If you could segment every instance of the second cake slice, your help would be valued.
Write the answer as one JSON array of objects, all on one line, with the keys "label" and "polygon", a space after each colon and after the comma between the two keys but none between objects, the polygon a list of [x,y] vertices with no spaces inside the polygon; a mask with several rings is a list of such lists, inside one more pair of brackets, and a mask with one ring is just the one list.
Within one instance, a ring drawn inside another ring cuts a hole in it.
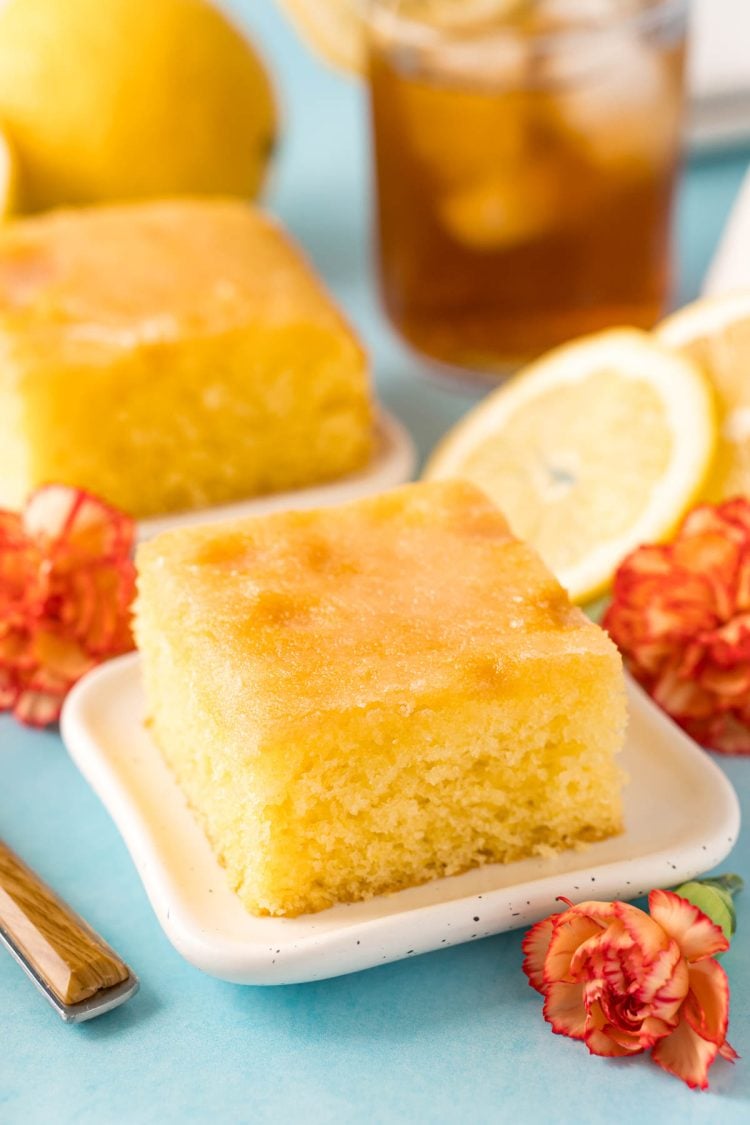
[{"label": "second cake slice", "polygon": [[208,506],[337,479],[366,466],[374,449],[374,418],[366,357],[356,338],[297,247],[270,216],[235,199],[173,199],[81,209],[14,221],[0,229],[0,505],[19,508],[30,491],[50,480],[88,489],[136,517]]}]

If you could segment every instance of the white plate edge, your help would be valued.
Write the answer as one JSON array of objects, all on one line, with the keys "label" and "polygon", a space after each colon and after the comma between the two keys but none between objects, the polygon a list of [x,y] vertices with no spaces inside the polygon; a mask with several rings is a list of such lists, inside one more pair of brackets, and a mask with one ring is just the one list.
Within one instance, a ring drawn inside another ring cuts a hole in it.
[{"label": "white plate edge", "polygon": [[[236,983],[263,985],[299,983],[345,974],[404,958],[401,927],[409,930],[410,956],[527,926],[556,909],[559,896],[583,902],[584,898],[577,889],[582,870],[544,875],[513,887],[512,893],[529,900],[527,908],[508,916],[507,923],[471,935],[472,924],[455,925],[453,917],[458,904],[475,902],[477,895],[416,907],[304,939],[282,950],[278,969],[269,964],[267,951],[218,935],[205,938],[185,907],[179,881],[175,880],[152,843],[152,832],[137,803],[87,730],[80,714],[102,678],[116,677],[124,665],[139,661],[139,653],[131,653],[108,662],[84,677],[68,696],[61,716],[61,733],[69,754],[103,804],[122,837],[162,929],[178,952],[192,965],[218,978]],[[623,867],[629,861],[620,859],[590,867],[586,874],[595,873],[596,896],[637,898],[652,887],[679,884],[721,863],[736,842],[740,824],[740,805],[730,781],[716,763],[652,704],[640,687],[628,683],[631,704],[647,711],[647,721],[667,729],[670,740],[677,738],[691,765],[711,779],[706,788],[717,805],[711,809],[717,822],[707,846],[696,844],[682,850],[680,866],[670,864],[671,847],[639,858],[642,885],[625,895]],[[357,943],[358,935],[367,934],[369,941],[379,928],[385,931],[382,942],[367,955]],[[504,902],[510,891],[505,887],[483,893],[483,909],[491,904],[493,896]],[[316,974],[305,967],[312,953],[318,953],[322,971]],[[415,933],[399,924],[408,919],[412,924],[416,915],[421,917]],[[447,923],[454,931],[450,941],[443,940]]]}]

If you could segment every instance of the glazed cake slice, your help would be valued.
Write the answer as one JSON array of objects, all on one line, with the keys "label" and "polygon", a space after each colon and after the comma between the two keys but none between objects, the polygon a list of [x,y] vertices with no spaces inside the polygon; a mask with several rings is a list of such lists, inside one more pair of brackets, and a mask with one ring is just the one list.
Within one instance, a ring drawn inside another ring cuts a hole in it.
[{"label": "glazed cake slice", "polygon": [[195,508],[333,479],[365,466],[373,450],[373,415],[366,360],[360,345],[298,250],[268,215],[237,200],[179,199],[62,212],[3,224],[0,241],[0,506],[20,507],[31,489],[51,481],[84,487],[136,516]]},{"label": "glazed cake slice", "polygon": [[448,481],[413,485],[335,509],[281,514],[167,533],[140,548],[136,629],[153,734],[243,903],[253,913],[293,915],[394,890],[478,865],[565,849],[621,830],[621,777],[614,758],[625,737],[625,696],[620,657],[605,633],[575,608],[533,550],[516,540],[485,494],[465,483]]}]

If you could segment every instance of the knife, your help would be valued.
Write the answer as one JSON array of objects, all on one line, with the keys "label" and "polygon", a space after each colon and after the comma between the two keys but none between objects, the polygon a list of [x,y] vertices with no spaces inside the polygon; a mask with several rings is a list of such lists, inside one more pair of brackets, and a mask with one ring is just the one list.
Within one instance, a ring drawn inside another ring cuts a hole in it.
[{"label": "knife", "polygon": [[0,840],[0,944],[4,944],[36,986],[65,1022],[76,1023],[91,1019],[120,1005],[134,995],[139,986],[138,979],[108,944],[18,857],[5,843]]}]

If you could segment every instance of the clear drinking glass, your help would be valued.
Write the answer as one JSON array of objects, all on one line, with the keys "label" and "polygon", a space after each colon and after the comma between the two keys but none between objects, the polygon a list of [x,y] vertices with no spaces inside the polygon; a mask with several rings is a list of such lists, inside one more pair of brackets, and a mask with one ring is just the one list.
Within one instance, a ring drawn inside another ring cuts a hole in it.
[{"label": "clear drinking glass", "polygon": [[670,220],[680,148],[686,13],[685,0],[370,0],[368,15],[369,82],[375,157],[380,282],[387,314],[406,341],[426,357],[458,370],[497,379],[558,342],[617,323],[649,327],[663,314],[670,289]]}]

